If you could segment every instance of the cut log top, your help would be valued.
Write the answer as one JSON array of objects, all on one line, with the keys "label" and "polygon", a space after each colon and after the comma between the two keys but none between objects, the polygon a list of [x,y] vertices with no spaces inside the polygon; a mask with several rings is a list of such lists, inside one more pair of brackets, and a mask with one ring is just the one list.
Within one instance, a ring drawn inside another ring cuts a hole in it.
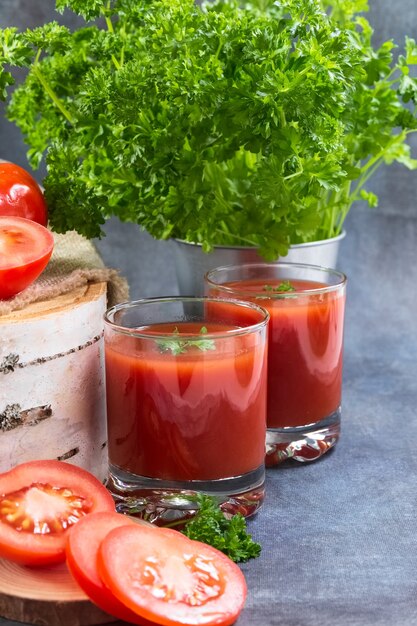
[{"label": "cut log top", "polygon": [[15,311],[8,315],[0,316],[0,325],[5,324],[13,324],[32,319],[37,319],[54,314],[60,314],[73,308],[101,298],[106,291],[107,285],[103,282],[100,283],[88,284],[77,288],[65,294],[62,294],[52,299],[33,303],[21,310]]}]

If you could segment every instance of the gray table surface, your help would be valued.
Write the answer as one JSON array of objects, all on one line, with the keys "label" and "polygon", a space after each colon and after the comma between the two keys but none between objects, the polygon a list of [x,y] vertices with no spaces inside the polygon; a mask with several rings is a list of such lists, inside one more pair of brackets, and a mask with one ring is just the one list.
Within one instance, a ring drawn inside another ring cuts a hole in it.
[{"label": "gray table surface", "polygon": [[[267,471],[267,497],[263,508],[249,524],[250,530],[263,547],[261,557],[242,566],[249,588],[247,603],[237,625],[245,626],[417,626],[417,414],[417,215],[416,206],[417,174],[395,166],[379,173],[372,186],[380,196],[380,208],[371,211],[360,205],[352,211],[347,224],[347,236],[341,247],[339,266],[348,276],[348,289],[345,340],[342,437],[334,451],[313,464],[281,466]],[[111,220],[106,227],[107,237],[96,243],[106,263],[120,270],[129,279],[132,297],[175,294],[177,290],[170,243],[155,241],[136,227]],[[380,40],[390,37],[401,40],[405,32],[417,36],[417,3],[413,0],[371,0],[373,22]],[[50,20],[51,0],[0,0],[0,23],[25,25]],[[8,147],[7,158],[26,166],[23,144],[15,129],[0,117],[0,145]],[[0,619],[0,626],[13,626],[18,623]]]}]

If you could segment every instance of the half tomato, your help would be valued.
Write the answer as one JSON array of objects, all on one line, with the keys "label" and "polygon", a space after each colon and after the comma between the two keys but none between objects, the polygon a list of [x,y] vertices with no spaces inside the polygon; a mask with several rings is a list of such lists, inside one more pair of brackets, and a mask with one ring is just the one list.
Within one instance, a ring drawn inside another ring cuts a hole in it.
[{"label": "half tomato", "polygon": [[115,511],[115,506],[112,496],[99,480],[85,470],[62,461],[46,460],[23,463],[0,475],[0,556],[25,565],[46,565],[65,561],[65,547],[69,529],[87,514],[99,511]]},{"label": "half tomato", "polygon": [[54,245],[54,239],[52,234],[47,228],[25,218],[0,216],[0,299],[8,299],[25,289],[40,275],[45,268],[51,256]]}]

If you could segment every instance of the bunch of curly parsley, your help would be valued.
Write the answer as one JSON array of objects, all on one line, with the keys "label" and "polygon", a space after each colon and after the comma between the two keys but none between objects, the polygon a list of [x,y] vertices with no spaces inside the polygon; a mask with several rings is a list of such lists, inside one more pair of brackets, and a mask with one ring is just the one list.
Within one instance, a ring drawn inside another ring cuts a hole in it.
[{"label": "bunch of curly parsley", "polygon": [[185,528],[181,532],[191,539],[204,542],[216,548],[224,553],[235,562],[243,562],[258,557],[261,551],[261,545],[253,540],[251,536],[247,531],[245,518],[239,513],[230,517],[226,517],[214,498],[204,494],[199,494],[195,497],[199,507],[197,513],[190,521],[186,522]]},{"label": "bunch of curly parsley", "polygon": [[372,29],[360,12],[367,11],[367,0],[253,0],[249,3],[225,0],[199,5],[190,0],[57,0],[57,10],[70,9],[91,22],[73,32],[55,22],[19,34],[14,28],[0,31],[0,92],[5,98],[14,79],[7,66],[30,68],[25,82],[14,91],[8,106],[8,117],[19,126],[29,146],[30,163],[36,167],[46,154],[47,176],[44,180],[52,227],[60,233],[72,228],[89,237],[100,236],[103,224],[111,215],[137,223],[157,238],[175,237],[203,244],[206,251],[216,244],[256,244],[267,259],[287,252],[288,244],[337,235],[353,202],[360,197],[375,205],[376,197],[365,190],[367,180],[382,163],[396,160],[412,168],[417,162],[410,157],[407,136],[416,129],[417,83],[409,69],[417,60],[416,42],[407,38],[405,52],[394,64],[391,41],[375,50],[372,46]]}]

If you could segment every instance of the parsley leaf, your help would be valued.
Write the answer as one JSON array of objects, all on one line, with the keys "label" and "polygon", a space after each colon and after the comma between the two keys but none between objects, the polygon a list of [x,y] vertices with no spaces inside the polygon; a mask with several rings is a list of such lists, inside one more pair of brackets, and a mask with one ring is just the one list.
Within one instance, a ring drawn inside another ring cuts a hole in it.
[{"label": "parsley leaf", "polygon": [[283,281],[277,286],[265,285],[263,289],[269,293],[282,292],[291,292],[295,291],[295,287],[291,284],[289,280],[285,280],[287,281]]},{"label": "parsley leaf", "polygon": [[181,532],[191,539],[197,540],[211,545],[224,553],[235,562],[242,562],[259,556],[261,549],[260,544],[255,542],[247,532],[245,518],[239,513],[227,519],[213,497],[203,494],[197,494],[196,500],[200,508],[193,518],[185,523],[185,527]]},{"label": "parsley leaf", "polygon": [[267,285],[269,284],[264,285],[263,289],[266,293],[265,297],[262,295],[258,295],[254,298],[257,300],[267,300],[272,299],[292,298],[297,297],[290,293],[296,291],[295,287],[291,283],[287,280],[282,282],[277,286]]},{"label": "parsley leaf", "polygon": [[[194,347],[199,349],[200,351],[215,350],[215,344],[214,340],[206,339],[189,339],[181,338],[177,326],[172,333],[173,337],[166,339],[156,340],[156,344],[161,352],[170,352],[175,356],[186,352],[190,348]],[[200,330],[200,334],[203,335],[207,333],[207,329],[204,325]]]}]

